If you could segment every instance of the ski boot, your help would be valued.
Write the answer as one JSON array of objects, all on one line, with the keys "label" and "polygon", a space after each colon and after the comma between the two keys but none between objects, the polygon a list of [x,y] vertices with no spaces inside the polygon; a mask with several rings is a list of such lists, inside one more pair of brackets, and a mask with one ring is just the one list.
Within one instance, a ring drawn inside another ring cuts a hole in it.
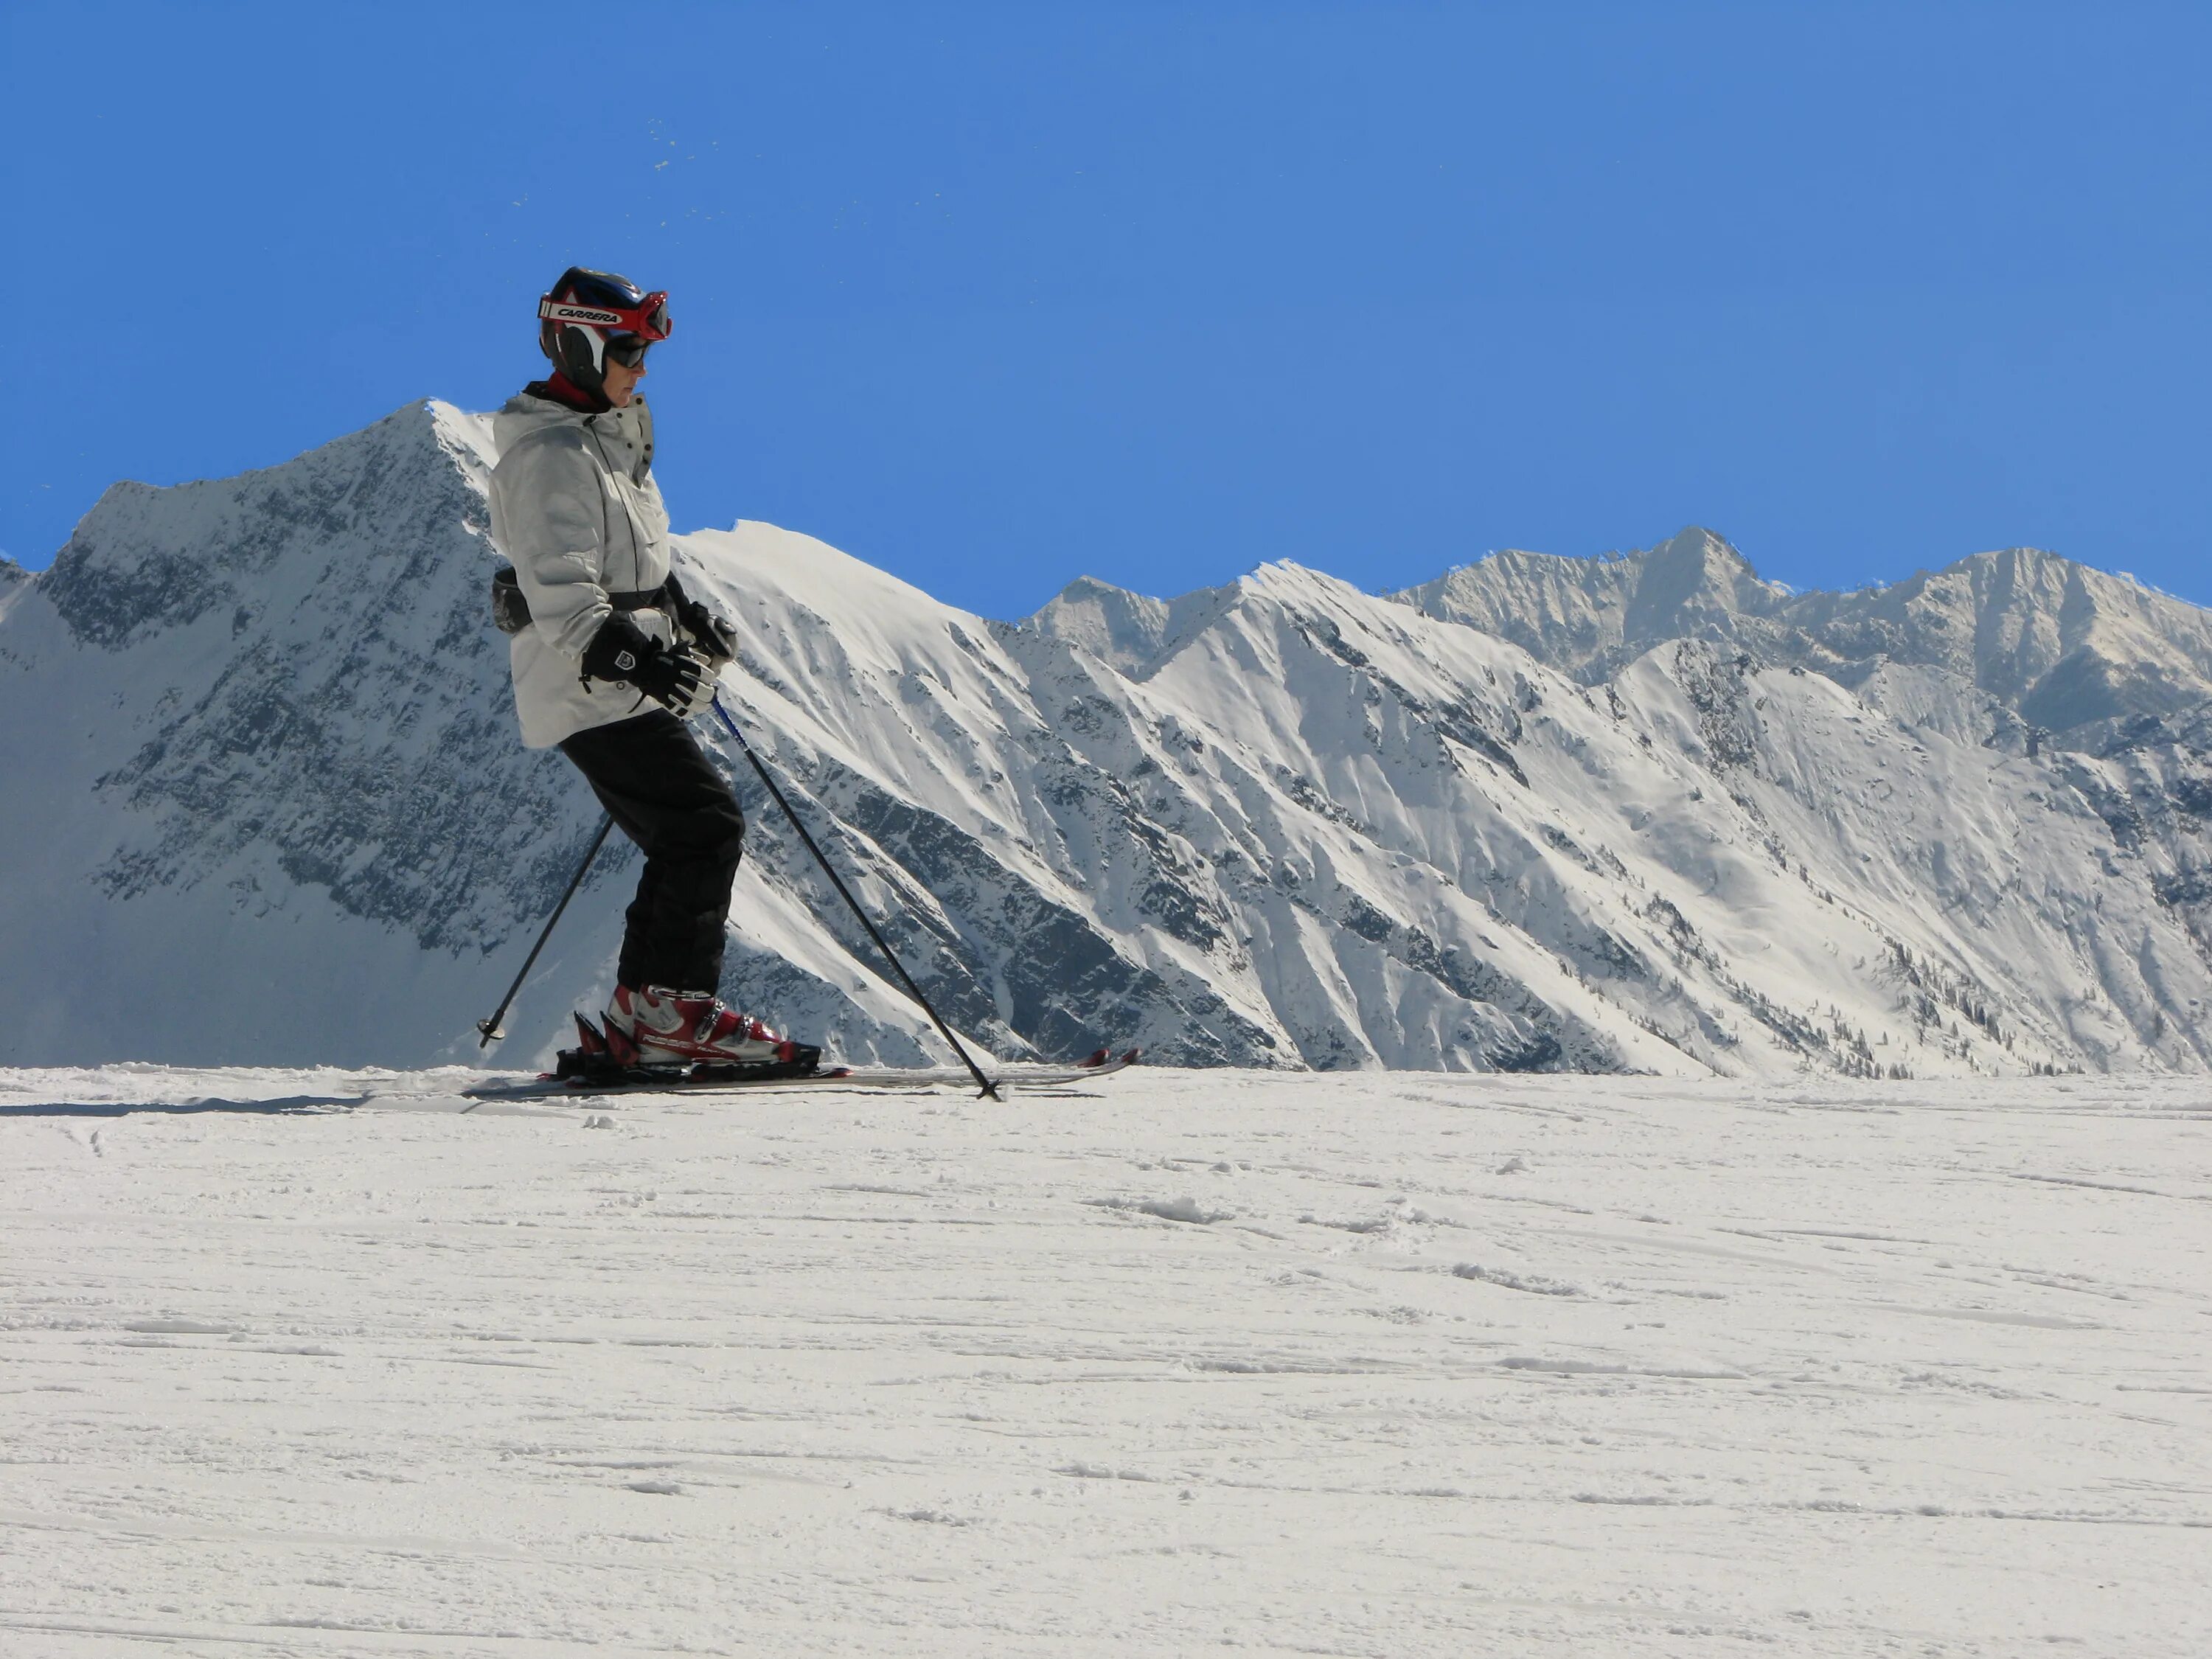
[{"label": "ski boot", "polygon": [[759,1019],[732,1011],[710,993],[691,993],[651,986],[640,990],[618,985],[604,1017],[605,1040],[611,1055],[638,1066],[689,1066],[693,1080],[811,1074],[819,1067],[819,1047],[799,1043],[774,1030]]}]

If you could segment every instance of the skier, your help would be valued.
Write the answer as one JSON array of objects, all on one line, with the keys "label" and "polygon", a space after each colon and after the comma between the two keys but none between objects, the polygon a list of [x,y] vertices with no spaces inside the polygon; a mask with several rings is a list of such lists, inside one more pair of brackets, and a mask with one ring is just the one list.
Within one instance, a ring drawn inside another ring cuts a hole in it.
[{"label": "skier", "polygon": [[651,467],[653,449],[651,413],[638,391],[649,347],[672,332],[665,292],[645,293],[622,276],[572,266],[539,301],[540,346],[555,371],[512,398],[494,419],[500,459],[490,477],[491,538],[514,567],[495,579],[495,615],[511,636],[510,661],[523,743],[532,749],[557,745],[581,772],[610,815],[646,855],[604,1022],[612,1059],[621,1064],[799,1064],[801,1047],[718,999],[726,916],[745,830],[740,806],[684,723],[709,705],[720,672],[737,650],[729,624],[687,595],[672,571],[667,517]]}]

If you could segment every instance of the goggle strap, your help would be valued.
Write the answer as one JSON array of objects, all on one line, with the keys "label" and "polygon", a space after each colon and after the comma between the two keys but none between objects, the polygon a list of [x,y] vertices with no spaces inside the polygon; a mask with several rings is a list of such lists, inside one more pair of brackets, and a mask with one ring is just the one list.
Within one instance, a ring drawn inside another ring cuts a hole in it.
[{"label": "goggle strap", "polygon": [[605,308],[587,307],[555,301],[549,297],[541,301],[539,313],[542,319],[593,326],[618,328],[623,326],[625,319],[623,313]]},{"label": "goggle strap", "polygon": [[556,300],[550,295],[542,297],[538,313],[542,320],[598,328],[636,332],[651,342],[666,338],[669,331],[665,294],[648,295],[639,307],[625,310],[580,305]]}]

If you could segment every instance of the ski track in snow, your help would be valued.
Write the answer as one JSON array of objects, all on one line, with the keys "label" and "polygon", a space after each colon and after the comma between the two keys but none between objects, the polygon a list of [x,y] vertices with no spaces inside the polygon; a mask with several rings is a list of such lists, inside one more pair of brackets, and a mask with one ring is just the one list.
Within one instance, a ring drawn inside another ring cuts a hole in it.
[{"label": "ski track in snow", "polygon": [[32,1656],[1251,1653],[1356,1655],[2196,1655],[2212,1650],[2212,1094],[2178,1079],[1729,1085],[1626,1079],[1137,1072],[1092,1090],[994,1106],[959,1093],[565,1101],[464,1112],[460,1073],[197,1072],[140,1066],[0,1075],[0,1651]]}]

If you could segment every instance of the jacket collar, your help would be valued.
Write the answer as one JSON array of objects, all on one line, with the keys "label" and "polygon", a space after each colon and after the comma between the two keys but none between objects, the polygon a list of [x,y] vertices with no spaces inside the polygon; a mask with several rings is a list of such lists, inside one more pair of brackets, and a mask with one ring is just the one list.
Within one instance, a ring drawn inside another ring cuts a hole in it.
[{"label": "jacket collar", "polygon": [[574,384],[562,373],[557,371],[546,380],[532,383],[525,388],[525,393],[562,404],[580,413],[595,414],[610,412],[613,406],[602,396],[593,396]]}]

